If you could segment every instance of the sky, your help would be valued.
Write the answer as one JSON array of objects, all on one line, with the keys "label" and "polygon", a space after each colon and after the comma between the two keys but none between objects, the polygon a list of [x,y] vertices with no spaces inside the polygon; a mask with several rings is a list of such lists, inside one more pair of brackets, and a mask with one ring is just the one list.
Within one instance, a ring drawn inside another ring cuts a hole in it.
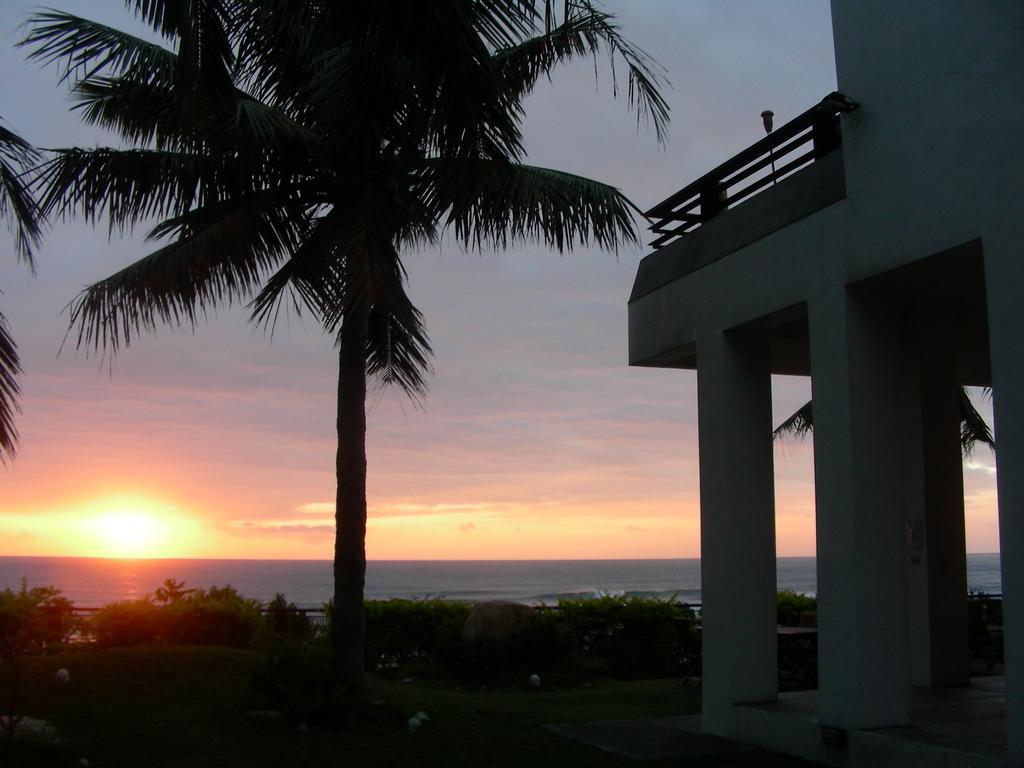
[{"label": "sky", "polygon": [[[469,254],[449,240],[432,249],[406,253],[411,297],[425,315],[435,353],[429,396],[419,408],[394,390],[372,395],[368,413],[368,556],[372,559],[666,558],[700,556],[696,373],[626,366],[626,301],[644,246],[609,253],[586,247],[562,256],[536,246]],[[243,306],[221,310],[192,332],[164,329],[141,339],[109,365],[61,344],[68,324],[64,308],[80,289],[147,254],[144,230],[123,236],[71,221],[52,223],[39,254],[36,275],[15,263],[10,239],[0,232],[0,301],[23,356],[21,446],[14,464],[0,470],[0,555],[331,558],[333,547],[336,358],[331,342],[309,317],[287,317],[272,339],[248,324]],[[836,89],[829,9],[825,0],[646,0],[606,2],[627,35],[667,68],[672,119],[668,145],[659,148],[652,131],[638,130],[623,93],[614,100],[608,66],[588,60],[564,67],[525,102],[528,162],[586,175],[619,187],[641,208],[649,207],[763,136],[760,111],[772,108],[779,126]],[[77,121],[55,71],[30,64],[14,45],[33,4],[7,0],[0,7],[0,117],[38,147],[91,146],[114,141]],[[780,555],[814,555],[813,472],[810,441],[776,446],[777,549]],[[993,456],[982,449],[964,465],[969,552],[998,551]],[[137,32],[141,29],[119,0],[52,0],[52,6]],[[776,376],[772,388],[777,423],[810,398],[809,381]]]}]

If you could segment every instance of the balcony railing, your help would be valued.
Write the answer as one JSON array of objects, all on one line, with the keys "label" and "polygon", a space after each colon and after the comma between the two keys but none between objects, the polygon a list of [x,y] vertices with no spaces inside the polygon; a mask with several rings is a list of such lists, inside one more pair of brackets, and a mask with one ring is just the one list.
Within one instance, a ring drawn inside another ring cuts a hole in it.
[{"label": "balcony railing", "polygon": [[857,108],[858,104],[839,92],[833,92],[812,108],[770,133],[764,138],[647,211],[645,216],[653,222],[650,228],[657,236],[650,244],[655,248],[661,248],[697,229],[724,211],[757,194],[840,147],[841,137],[838,115],[850,112]]}]

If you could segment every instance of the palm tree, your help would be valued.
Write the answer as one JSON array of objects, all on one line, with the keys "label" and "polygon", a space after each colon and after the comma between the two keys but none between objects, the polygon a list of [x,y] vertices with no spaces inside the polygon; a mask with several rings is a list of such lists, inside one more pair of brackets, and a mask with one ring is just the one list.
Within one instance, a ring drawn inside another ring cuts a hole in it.
[{"label": "palm tree", "polygon": [[612,17],[583,0],[566,0],[560,22],[550,0],[469,0],[338,3],[331,0],[199,0],[183,5],[165,0],[129,0],[129,6],[170,44],[164,47],[62,12],[37,13],[25,41],[34,59],[59,64],[85,122],[113,128],[129,148],[63,149],[38,169],[46,212],[107,221],[113,232],[158,217],[149,237],[164,243],[137,262],[86,289],[72,304],[71,320],[80,348],[113,353],[160,323],[192,326],[212,306],[248,300],[253,320],[272,329],[282,305],[309,310],[337,340],[339,363],[337,421],[338,444],[333,616],[333,673],[342,684],[361,686],[363,665],[366,502],[365,402],[368,381],[397,386],[414,398],[424,396],[431,352],[422,316],[407,296],[402,250],[437,241],[446,230],[467,247],[503,247],[531,240],[564,251],[588,241],[609,249],[637,240],[633,205],[616,189],[582,177],[527,165],[520,127],[523,97],[562,60],[606,50],[626,66],[630,104],[663,135],[668,115],[659,67],[622,37]]},{"label": "palm tree", "polygon": [[[34,248],[38,245],[42,232],[42,218],[36,199],[24,181],[25,173],[38,162],[38,153],[29,143],[3,125],[0,117],[0,219],[8,220],[13,233],[17,257],[34,272]],[[0,464],[14,457],[18,436],[13,419],[18,408],[17,398],[20,392],[16,377],[22,371],[16,344],[9,332],[5,316],[0,312]]]},{"label": "palm tree", "polygon": [[[962,452],[965,458],[971,455],[979,443],[995,451],[995,444],[991,429],[974,406],[966,387],[961,387],[959,403],[961,421],[960,426],[960,440]],[[803,439],[813,431],[813,401],[809,401],[780,424],[773,432],[773,439],[788,438]],[[991,390],[986,390],[987,396],[991,394]]]}]

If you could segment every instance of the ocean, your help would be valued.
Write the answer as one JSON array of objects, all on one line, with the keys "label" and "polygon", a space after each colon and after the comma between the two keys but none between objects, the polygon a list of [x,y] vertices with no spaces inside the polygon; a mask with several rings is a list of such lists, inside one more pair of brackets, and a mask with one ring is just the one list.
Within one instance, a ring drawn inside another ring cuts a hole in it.
[{"label": "ocean", "polygon": [[[653,560],[440,561],[372,561],[367,565],[366,598],[371,599],[434,597],[470,601],[503,600],[529,604],[554,603],[560,598],[609,594],[666,598],[676,596],[680,601],[700,602],[700,561],[696,559]],[[91,607],[150,594],[168,578],[184,581],[187,587],[205,587],[230,584],[244,596],[267,602],[278,591],[300,607],[320,608],[333,592],[330,561],[177,559],[122,560],[93,558],[41,557],[0,557],[0,588],[16,589],[24,578],[29,586],[56,586],[79,607]],[[816,590],[815,557],[790,557],[777,559],[777,587],[813,595]],[[988,593],[1001,593],[999,554],[967,554],[968,588]]]}]

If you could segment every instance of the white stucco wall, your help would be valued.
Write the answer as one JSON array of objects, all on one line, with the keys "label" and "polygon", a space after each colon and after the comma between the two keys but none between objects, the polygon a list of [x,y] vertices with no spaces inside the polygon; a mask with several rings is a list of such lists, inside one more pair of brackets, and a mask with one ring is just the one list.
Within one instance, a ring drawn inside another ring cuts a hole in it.
[{"label": "white stucco wall", "polygon": [[[885,411],[888,395],[865,370],[899,363],[899,350],[885,350],[884,313],[863,313],[848,301],[848,285],[972,241],[979,241],[984,262],[995,409],[1005,621],[1010,765],[1024,765],[1024,477],[1024,135],[1024,3],[1019,0],[834,0],[832,7],[839,90],[861,106],[842,120],[847,198],[629,303],[630,357],[634,362],[695,345],[700,367],[700,340],[802,302],[808,305],[816,423],[827,426],[816,436],[820,588],[832,583],[847,602],[823,617],[820,713],[836,725],[853,728],[898,721],[907,701],[893,701],[894,690],[909,690],[906,619],[857,603],[885,596],[886,581],[892,591],[891,605],[906,614],[895,579],[904,555],[897,525],[902,509],[887,515],[873,511],[900,491],[888,468],[872,458],[872,446],[882,445],[863,423],[874,407]],[[896,644],[893,664],[879,653],[859,655],[858,644],[873,642],[863,622],[891,621]],[[719,470],[702,460],[702,484]],[[728,652],[706,640],[705,655]],[[872,695],[877,697],[877,722],[871,722]],[[879,565],[875,574],[863,564],[873,558]],[[866,480],[880,485],[865,492]],[[887,678],[900,677],[887,691]]]}]

